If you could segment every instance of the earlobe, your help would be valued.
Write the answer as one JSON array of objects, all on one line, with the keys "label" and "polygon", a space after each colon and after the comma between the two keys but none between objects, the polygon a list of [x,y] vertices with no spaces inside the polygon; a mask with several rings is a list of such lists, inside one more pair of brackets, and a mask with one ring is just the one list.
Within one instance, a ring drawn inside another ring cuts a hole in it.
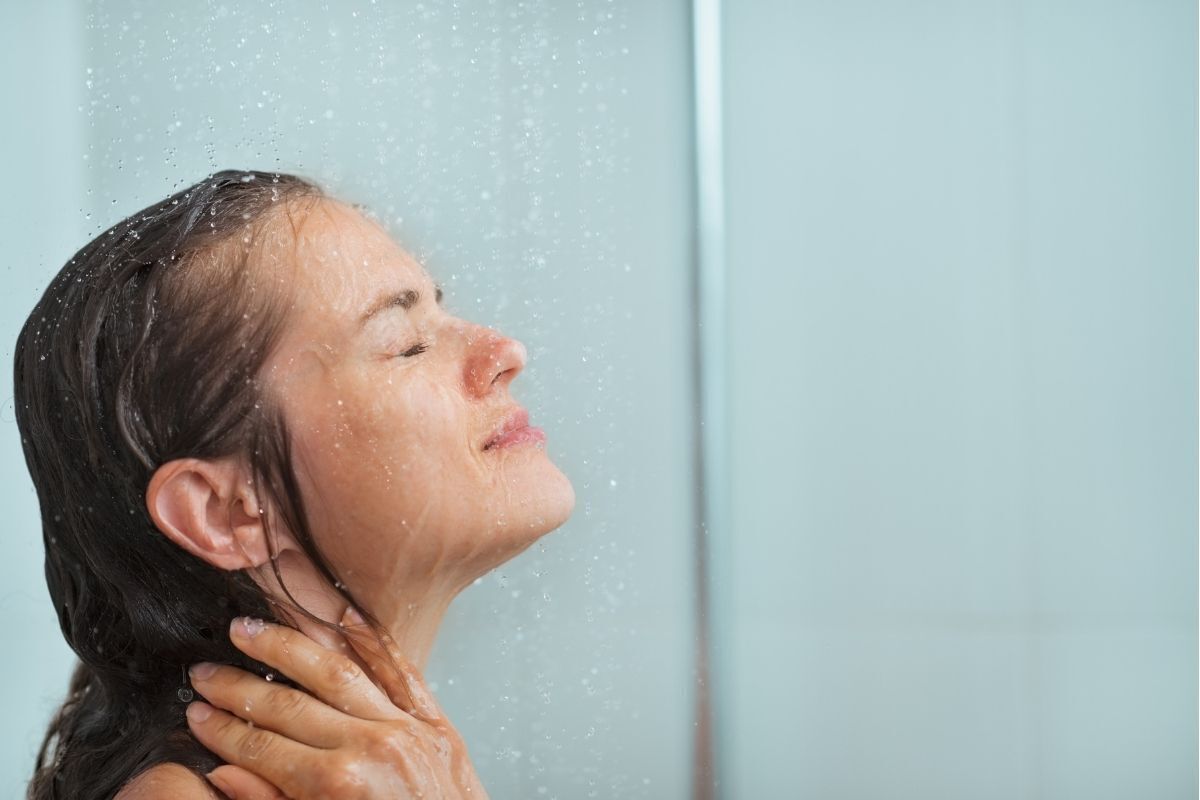
[{"label": "earlobe", "polygon": [[157,468],[149,483],[146,494],[147,509],[157,528],[172,542],[217,568],[227,570],[245,569],[265,563],[269,557],[257,498],[244,485],[239,471],[234,463],[185,458],[169,462]]}]

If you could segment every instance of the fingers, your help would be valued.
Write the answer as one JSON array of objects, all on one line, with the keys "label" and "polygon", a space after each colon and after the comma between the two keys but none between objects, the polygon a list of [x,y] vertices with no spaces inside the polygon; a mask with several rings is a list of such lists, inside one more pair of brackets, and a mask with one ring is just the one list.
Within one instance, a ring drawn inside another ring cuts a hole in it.
[{"label": "fingers", "polygon": [[387,631],[382,631],[381,635],[390,658],[399,665],[409,691],[421,715],[431,720],[443,719],[445,715],[433,694],[426,684],[420,671],[403,654],[399,646]]},{"label": "fingers", "polygon": [[360,615],[351,606],[345,613],[340,623],[346,638],[356,653],[361,657],[395,705],[407,713],[417,715],[415,704],[405,680],[398,670],[398,666],[388,662],[376,638]]},{"label": "fingers", "polygon": [[383,647],[356,609],[349,607],[343,616],[341,624],[351,644],[384,686],[391,700],[410,714],[427,721],[434,721],[444,717],[442,709],[425,684],[418,670],[403,654],[394,639],[385,631],[379,632],[383,642]]},{"label": "fingers", "polygon": [[316,756],[324,751],[291,740],[275,732],[253,726],[233,715],[206,703],[197,701],[189,704],[186,714],[189,728],[198,741],[227,763],[250,770],[286,792],[299,785],[296,766],[314,763]]},{"label": "fingers", "polygon": [[245,618],[235,618],[231,624],[230,633],[233,644],[248,655],[277,669],[329,705],[348,714],[365,719],[394,719],[403,715],[354,661],[317,643],[300,632],[288,627]]},{"label": "fingers", "polygon": [[344,740],[345,724],[350,718],[302,691],[279,684],[274,684],[236,667],[203,663],[193,666],[189,672],[192,686],[210,703],[260,727],[282,734],[301,743],[324,748],[334,748]]},{"label": "fingers", "polygon": [[222,793],[233,800],[289,800],[280,790],[266,780],[243,768],[227,764],[216,768],[206,776]]}]

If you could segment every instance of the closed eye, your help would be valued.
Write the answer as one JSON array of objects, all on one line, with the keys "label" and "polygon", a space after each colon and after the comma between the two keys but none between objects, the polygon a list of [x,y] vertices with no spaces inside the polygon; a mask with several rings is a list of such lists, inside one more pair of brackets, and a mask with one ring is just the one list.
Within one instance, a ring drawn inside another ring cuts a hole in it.
[{"label": "closed eye", "polygon": [[428,343],[421,342],[407,350],[391,357],[397,358],[400,357],[411,357],[426,351],[428,348]]}]

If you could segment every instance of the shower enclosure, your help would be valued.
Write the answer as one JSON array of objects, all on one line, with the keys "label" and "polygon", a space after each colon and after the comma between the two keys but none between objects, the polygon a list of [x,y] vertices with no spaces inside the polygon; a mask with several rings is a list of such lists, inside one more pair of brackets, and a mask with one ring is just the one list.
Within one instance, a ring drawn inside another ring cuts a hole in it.
[{"label": "shower enclosure", "polygon": [[[90,236],[212,170],[241,167],[297,172],[371,208],[444,285],[449,310],[520,337],[531,359],[511,389],[549,436],[549,451],[577,488],[572,520],[465,591],[450,611],[426,672],[494,798],[1185,798],[1197,794],[1197,273],[1196,4],[1179,0],[931,0],[924,2],[773,0],[452,0],[259,3],[62,0],[6,6],[1,23],[9,180],[0,225],[9,254],[4,297],[8,343],[49,278]],[[39,518],[13,423],[11,383],[3,416],[6,508],[0,607],[10,624],[0,782],[17,797],[71,666],[44,589]]]}]

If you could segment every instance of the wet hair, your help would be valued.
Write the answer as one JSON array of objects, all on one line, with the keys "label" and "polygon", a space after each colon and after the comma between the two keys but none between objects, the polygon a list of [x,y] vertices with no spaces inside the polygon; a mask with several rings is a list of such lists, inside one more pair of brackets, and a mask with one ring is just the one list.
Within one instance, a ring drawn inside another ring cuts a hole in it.
[{"label": "wet hair", "polygon": [[79,250],[51,281],[18,334],[13,358],[16,424],[41,511],[47,584],[65,640],[78,657],[65,702],[50,722],[27,793],[30,800],[109,798],[140,772],[163,762],[177,762],[202,775],[222,762],[190,735],[183,712],[192,696],[185,669],[197,661],[224,662],[266,675],[270,669],[237,651],[227,636],[232,618],[245,615],[292,624],[296,612],[319,622],[288,595],[282,602],[265,591],[244,571],[220,570],[174,544],[156,527],[147,510],[145,492],[155,469],[176,458],[240,458],[261,507],[275,575],[280,585],[273,511],[325,577],[351,603],[354,599],[322,556],[310,532],[292,463],[287,421],[258,375],[288,323],[288,279],[264,273],[261,263],[268,232],[291,226],[327,194],[315,182],[289,174],[228,170],[215,173],[110,227]]}]

